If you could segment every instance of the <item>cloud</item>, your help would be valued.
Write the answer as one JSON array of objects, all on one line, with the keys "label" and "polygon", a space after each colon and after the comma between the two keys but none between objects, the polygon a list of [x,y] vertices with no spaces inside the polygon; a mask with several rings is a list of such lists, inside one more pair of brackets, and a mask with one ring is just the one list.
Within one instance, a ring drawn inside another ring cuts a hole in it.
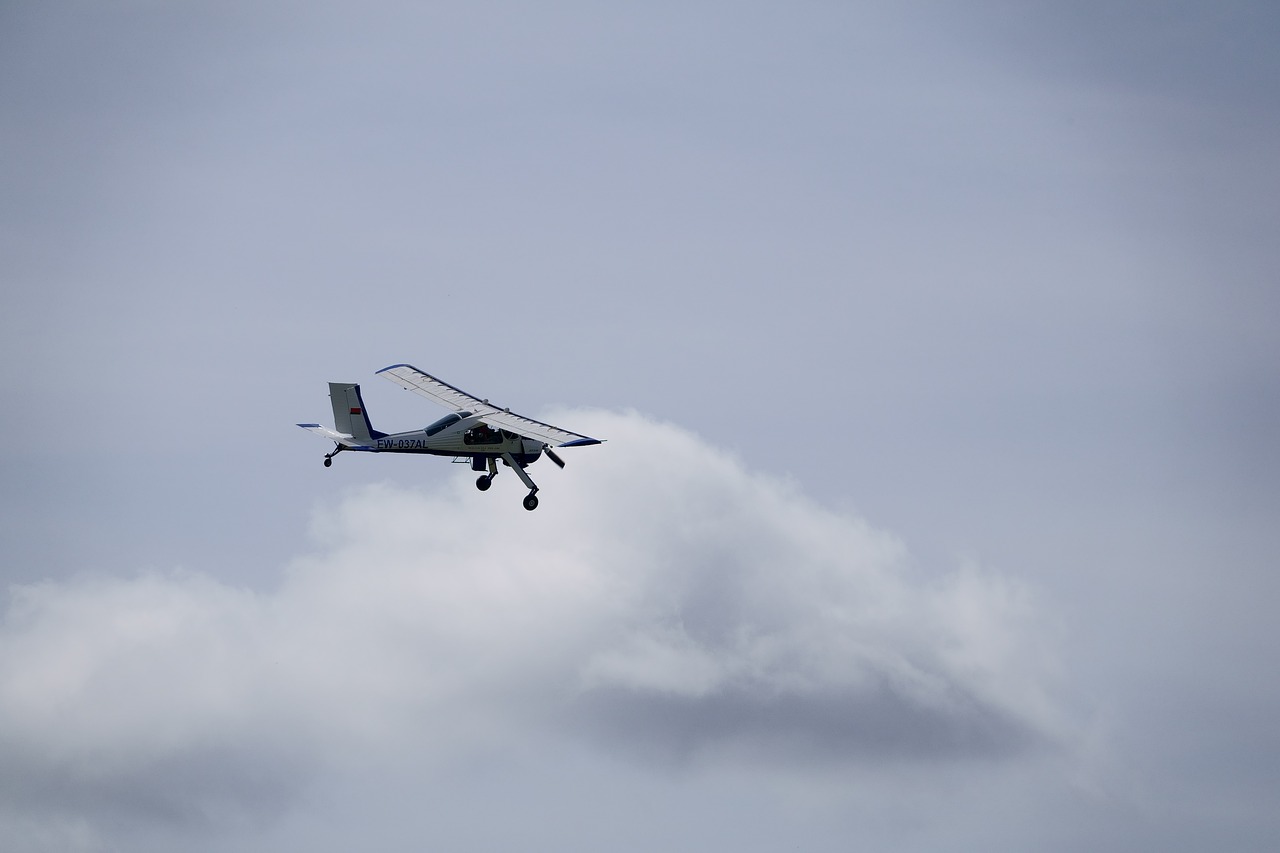
[{"label": "cloud", "polygon": [[[439,469],[423,470],[435,485],[414,491],[386,484],[362,487],[316,511],[314,553],[293,561],[278,589],[253,592],[185,571],[15,587],[0,635],[0,778],[5,800],[24,809],[145,816],[181,824],[254,823],[286,809],[313,775],[379,755],[412,754],[422,765],[531,738],[579,738],[594,748],[668,762],[747,761],[764,765],[1007,758],[1052,742],[1064,729],[1052,699],[1052,645],[1027,589],[971,566],[945,575],[915,569],[901,543],[852,515],[819,506],[786,482],[749,472],[740,461],[685,430],[631,413],[570,412],[556,418],[609,440],[604,446],[565,453],[568,469],[534,466],[543,505],[532,514],[519,507],[524,488],[509,471],[482,495],[465,475],[438,480]],[[344,454],[338,465],[370,464],[370,459]]]}]

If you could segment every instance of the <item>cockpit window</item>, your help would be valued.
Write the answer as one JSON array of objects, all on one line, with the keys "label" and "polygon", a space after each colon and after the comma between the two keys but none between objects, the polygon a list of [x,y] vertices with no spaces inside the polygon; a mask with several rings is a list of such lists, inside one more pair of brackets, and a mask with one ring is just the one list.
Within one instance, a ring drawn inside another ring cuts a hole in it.
[{"label": "cockpit window", "polygon": [[462,415],[458,413],[451,413],[441,418],[424,429],[426,436],[433,436],[452,425],[457,423],[462,419]]},{"label": "cockpit window", "polygon": [[502,432],[493,429],[486,424],[481,423],[463,433],[464,443],[468,445],[479,444],[499,444],[503,441]]}]

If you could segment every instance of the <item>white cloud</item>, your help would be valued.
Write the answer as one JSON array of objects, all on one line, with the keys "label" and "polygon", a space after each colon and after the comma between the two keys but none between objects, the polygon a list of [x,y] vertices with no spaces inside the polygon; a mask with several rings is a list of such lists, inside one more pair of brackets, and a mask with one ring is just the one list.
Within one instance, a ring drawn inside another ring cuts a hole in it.
[{"label": "white cloud", "polygon": [[[157,812],[176,822],[255,821],[283,808],[313,773],[373,754],[411,753],[427,765],[462,751],[534,737],[579,737],[610,751],[642,749],[665,760],[851,761],[1005,756],[1053,739],[1062,727],[1046,690],[1052,663],[1027,590],[971,567],[942,578],[913,573],[901,543],[852,516],[820,507],[786,483],[748,472],[740,462],[686,431],[632,414],[576,412],[556,416],[609,442],[569,453],[564,473],[544,463],[533,467],[543,501],[534,514],[519,507],[523,489],[510,471],[483,495],[462,475],[421,490],[369,485],[316,513],[316,553],[293,562],[278,590],[253,593],[189,571],[16,587],[0,636],[0,772],[8,797],[25,808]],[[337,464],[356,466],[369,460],[343,455]]]}]

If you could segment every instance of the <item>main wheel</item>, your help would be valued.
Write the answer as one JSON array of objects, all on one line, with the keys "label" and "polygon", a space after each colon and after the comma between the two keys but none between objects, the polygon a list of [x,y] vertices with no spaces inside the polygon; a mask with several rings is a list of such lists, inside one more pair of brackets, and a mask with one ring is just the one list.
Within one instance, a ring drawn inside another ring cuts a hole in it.
[{"label": "main wheel", "polygon": [[331,467],[332,463],[332,459],[326,456],[323,463],[325,468]]},{"label": "main wheel", "polygon": [[489,489],[492,481],[489,475],[482,475],[476,479],[476,486],[478,490],[485,491]]},{"label": "main wheel", "polygon": [[525,509],[531,511],[536,509],[538,505],[538,499],[536,495],[530,493],[523,501],[523,505]]}]

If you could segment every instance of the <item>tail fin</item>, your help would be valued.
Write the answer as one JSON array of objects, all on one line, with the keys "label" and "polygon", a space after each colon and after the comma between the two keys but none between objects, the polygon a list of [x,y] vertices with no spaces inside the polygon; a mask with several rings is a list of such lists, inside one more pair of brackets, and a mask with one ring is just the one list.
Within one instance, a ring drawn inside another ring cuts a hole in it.
[{"label": "tail fin", "polygon": [[339,433],[349,434],[357,441],[371,443],[377,438],[384,437],[386,433],[378,432],[372,428],[361,397],[359,384],[329,383],[331,401],[336,429]]}]

